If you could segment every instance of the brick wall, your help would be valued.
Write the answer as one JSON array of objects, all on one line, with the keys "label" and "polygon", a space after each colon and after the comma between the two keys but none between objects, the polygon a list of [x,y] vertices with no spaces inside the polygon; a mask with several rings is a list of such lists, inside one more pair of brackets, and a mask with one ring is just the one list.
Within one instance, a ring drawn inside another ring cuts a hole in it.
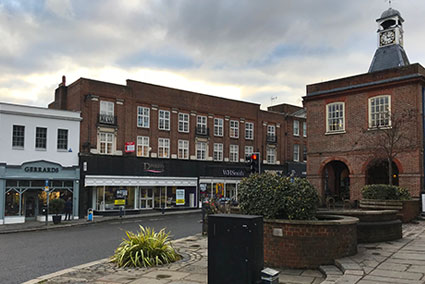
[{"label": "brick wall", "polygon": [[[324,192],[324,169],[327,164],[333,161],[342,161],[347,167],[350,174],[350,200],[356,200],[361,199],[360,189],[366,184],[367,170],[372,160],[383,157],[377,155],[375,149],[369,145],[374,138],[374,132],[368,129],[369,110],[368,105],[369,98],[380,95],[391,95],[391,111],[398,112],[408,109],[416,110],[416,117],[403,126],[404,135],[409,139],[409,147],[402,147],[396,157],[395,162],[399,171],[399,185],[408,188],[412,195],[417,197],[423,185],[423,163],[422,142],[423,136],[421,115],[422,111],[422,89],[425,85],[423,79],[403,79],[396,82],[388,82],[346,90],[342,89],[359,84],[366,84],[384,80],[396,79],[401,76],[425,76],[425,71],[422,66],[415,64],[405,67],[365,74],[307,86],[307,95],[304,99],[308,119],[307,123],[308,141],[307,178],[313,182],[322,196]],[[326,105],[335,102],[344,102],[345,108],[345,132],[336,134],[326,134]]]},{"label": "brick wall", "polygon": [[[277,220],[279,221],[266,220],[264,223],[264,260],[265,264],[273,267],[305,268],[316,268],[321,265],[328,264],[333,264],[334,259],[356,254],[357,252],[357,223],[358,219],[353,219],[356,221],[352,221],[329,224],[323,224],[324,222],[318,222],[310,221],[300,222]],[[276,229],[281,235],[276,235]],[[275,229],[275,235],[272,233]]]}]

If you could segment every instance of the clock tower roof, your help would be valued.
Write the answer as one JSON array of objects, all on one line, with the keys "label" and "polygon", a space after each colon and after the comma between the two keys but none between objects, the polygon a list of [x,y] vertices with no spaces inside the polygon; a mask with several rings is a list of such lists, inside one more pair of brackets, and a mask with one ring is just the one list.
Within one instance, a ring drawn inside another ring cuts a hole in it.
[{"label": "clock tower roof", "polygon": [[376,20],[378,24],[378,47],[373,58],[368,72],[372,72],[404,66],[411,64],[403,47],[403,33],[402,24],[404,20],[401,16],[400,11],[390,8],[382,13],[380,18]]},{"label": "clock tower roof", "polygon": [[392,17],[397,16],[402,19],[401,15],[399,11],[395,9],[392,9],[391,7],[385,11],[381,14],[381,17],[376,21],[380,21],[384,19]]}]

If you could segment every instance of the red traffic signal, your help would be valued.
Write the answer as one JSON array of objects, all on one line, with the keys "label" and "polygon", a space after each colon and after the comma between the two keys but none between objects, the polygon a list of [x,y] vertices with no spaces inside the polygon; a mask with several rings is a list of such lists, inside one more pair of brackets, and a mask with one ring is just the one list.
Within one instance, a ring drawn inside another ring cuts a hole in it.
[{"label": "red traffic signal", "polygon": [[256,154],[252,154],[251,157],[252,160],[257,160],[257,155]]}]

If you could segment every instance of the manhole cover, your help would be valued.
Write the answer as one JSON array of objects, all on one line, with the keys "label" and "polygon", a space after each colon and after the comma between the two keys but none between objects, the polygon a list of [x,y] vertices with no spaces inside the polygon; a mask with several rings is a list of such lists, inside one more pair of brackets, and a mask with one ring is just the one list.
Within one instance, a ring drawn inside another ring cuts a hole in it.
[{"label": "manhole cover", "polygon": [[172,275],[160,274],[156,276],[157,279],[161,279],[170,278],[171,276]]}]

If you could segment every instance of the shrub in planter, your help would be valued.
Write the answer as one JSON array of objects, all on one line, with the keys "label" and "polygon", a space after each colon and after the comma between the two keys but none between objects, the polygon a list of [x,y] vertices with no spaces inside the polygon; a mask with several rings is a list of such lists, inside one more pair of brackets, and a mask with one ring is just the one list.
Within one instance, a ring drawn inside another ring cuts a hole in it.
[{"label": "shrub in planter", "polygon": [[268,219],[276,219],[305,220],[314,219],[319,199],[317,192],[313,186],[305,179],[295,178],[293,182],[288,178],[268,173],[262,174],[253,174],[248,177],[243,179],[240,185],[238,193],[238,199],[242,214],[257,215],[261,215]]},{"label": "shrub in planter", "polygon": [[362,188],[362,195],[364,199],[369,199],[390,200],[410,200],[411,198],[409,191],[405,189],[398,186],[383,184],[374,184],[372,185],[367,185]]},{"label": "shrub in planter", "polygon": [[111,261],[117,264],[118,267],[147,267],[165,264],[177,261],[180,257],[172,246],[169,240],[169,234],[165,233],[164,229],[157,232],[150,228],[145,228],[139,225],[140,231],[136,233],[126,232],[127,238],[123,240],[123,241],[115,251],[115,254],[111,257]]},{"label": "shrub in planter", "polygon": [[50,200],[49,205],[49,211],[54,214],[57,215],[62,213],[64,209],[65,205],[65,201],[63,199],[59,198],[55,199]]}]

